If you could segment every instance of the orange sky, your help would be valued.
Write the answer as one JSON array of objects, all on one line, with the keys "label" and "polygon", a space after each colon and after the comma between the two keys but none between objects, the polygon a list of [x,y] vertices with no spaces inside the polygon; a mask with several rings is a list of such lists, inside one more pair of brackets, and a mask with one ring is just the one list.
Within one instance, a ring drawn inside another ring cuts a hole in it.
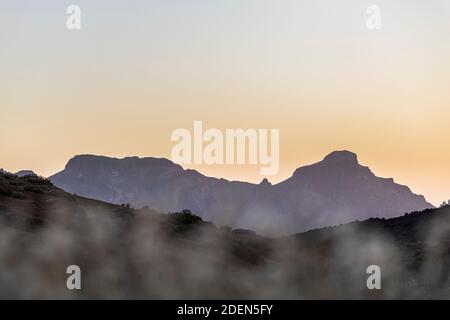
[{"label": "orange sky", "polygon": [[[40,5],[22,1],[0,5],[0,20],[9,27],[0,28],[0,118],[0,166],[11,171],[30,168],[45,176],[61,170],[69,158],[81,152],[113,156],[146,156],[169,157],[171,148],[170,133],[177,128],[192,128],[194,120],[201,120],[206,128],[280,128],[280,174],[268,179],[275,182],[289,177],[296,167],[318,161],[333,150],[348,149],[358,154],[361,163],[368,166],[379,176],[394,177],[395,181],[409,186],[435,204],[450,199],[450,125],[450,5],[445,1],[378,1],[383,13],[381,31],[370,31],[365,26],[365,10],[370,3],[348,0],[338,4],[332,0],[310,3],[286,0],[215,3],[199,0],[190,5],[180,1],[167,3],[137,1],[128,7],[125,1],[110,1],[108,9],[88,1],[78,1],[83,13],[82,31],[70,32],[65,28],[65,8],[53,1],[44,1]],[[260,182],[259,167],[219,166],[194,167],[203,173],[238,180]]]}]

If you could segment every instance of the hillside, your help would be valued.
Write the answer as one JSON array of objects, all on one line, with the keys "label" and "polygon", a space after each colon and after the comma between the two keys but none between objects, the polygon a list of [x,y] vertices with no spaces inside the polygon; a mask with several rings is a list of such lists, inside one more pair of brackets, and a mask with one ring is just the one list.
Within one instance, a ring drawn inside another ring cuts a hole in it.
[{"label": "hillside", "polygon": [[[31,176],[21,177],[0,173],[0,298],[280,298],[369,298],[450,298],[450,207],[416,212],[392,219],[371,219],[284,237],[272,238],[262,237],[251,231],[217,227],[186,211],[173,214],[161,214],[146,208],[140,210],[89,199],[69,194],[55,187],[47,180]],[[78,264],[83,272],[83,291],[68,291],[65,286],[67,265]],[[382,272],[382,291],[369,291],[366,287],[366,267],[372,264],[380,265]]]}]

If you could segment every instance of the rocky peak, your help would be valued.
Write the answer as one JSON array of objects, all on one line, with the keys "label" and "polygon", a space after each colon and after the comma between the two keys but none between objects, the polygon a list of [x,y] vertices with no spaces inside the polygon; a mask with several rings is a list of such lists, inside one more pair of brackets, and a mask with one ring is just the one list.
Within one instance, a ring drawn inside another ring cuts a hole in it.
[{"label": "rocky peak", "polygon": [[269,179],[265,178],[260,182],[260,186],[272,186],[272,184],[267,180]]},{"label": "rocky peak", "polygon": [[344,150],[345,151],[335,151],[326,156],[323,160],[323,162],[332,163],[343,163],[354,164],[358,164],[358,160],[356,154],[352,152]]},{"label": "rocky peak", "polygon": [[37,174],[30,170],[22,170],[15,173],[15,175],[19,177],[33,176],[37,176]]}]

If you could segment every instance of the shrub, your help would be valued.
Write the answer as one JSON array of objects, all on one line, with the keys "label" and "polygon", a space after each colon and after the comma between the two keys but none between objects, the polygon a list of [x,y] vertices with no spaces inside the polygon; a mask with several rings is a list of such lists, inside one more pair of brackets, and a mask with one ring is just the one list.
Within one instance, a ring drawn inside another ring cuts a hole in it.
[{"label": "shrub", "polygon": [[192,224],[202,222],[203,220],[199,217],[195,215],[189,210],[183,210],[182,212],[174,213],[169,214],[169,218],[170,222],[177,224]]},{"label": "shrub", "polygon": [[11,197],[18,199],[25,199],[25,196],[23,192],[16,191],[12,191],[11,193]]},{"label": "shrub", "polygon": [[39,187],[31,185],[31,186],[29,185],[27,186],[25,186],[25,190],[30,192],[37,193],[42,193],[42,189]]}]

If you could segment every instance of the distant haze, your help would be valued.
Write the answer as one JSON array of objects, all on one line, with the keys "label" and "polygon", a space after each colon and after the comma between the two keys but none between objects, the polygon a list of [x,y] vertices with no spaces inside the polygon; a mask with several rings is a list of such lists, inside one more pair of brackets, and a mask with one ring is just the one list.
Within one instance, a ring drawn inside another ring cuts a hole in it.
[{"label": "distant haze", "polygon": [[[382,10],[382,27],[378,32],[366,29],[366,9],[373,1],[348,0],[340,1],[257,0],[239,1],[180,0],[166,1],[98,1],[76,0],[82,11],[82,30],[69,32],[66,28],[66,6],[71,3],[53,0],[33,1],[18,0],[0,2],[0,156],[0,166],[12,172],[29,169],[47,177],[63,169],[68,159],[77,154],[98,154],[117,157],[134,156],[170,157],[172,131],[178,128],[192,129],[193,120],[202,120],[206,128],[280,128],[280,174],[268,178],[273,184],[288,178],[297,167],[319,161],[332,150],[352,150],[358,154],[360,162],[370,167],[377,176],[394,178],[436,205],[450,198],[450,4],[448,0],[421,0],[375,1]],[[203,174],[260,183],[259,166],[192,166]]]}]

